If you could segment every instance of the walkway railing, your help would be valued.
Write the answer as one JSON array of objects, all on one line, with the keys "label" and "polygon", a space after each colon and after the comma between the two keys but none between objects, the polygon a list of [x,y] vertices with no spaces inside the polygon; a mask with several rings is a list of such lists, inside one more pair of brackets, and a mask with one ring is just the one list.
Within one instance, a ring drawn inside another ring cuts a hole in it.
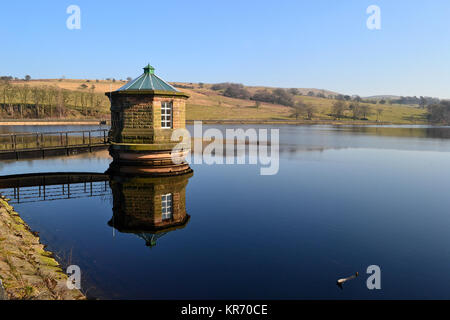
[{"label": "walkway railing", "polygon": [[4,176],[0,177],[0,194],[9,199],[11,204],[36,202],[91,197],[108,197],[111,193],[109,186],[109,178],[106,174],[88,173],[46,173],[42,174],[34,174],[10,176]]},{"label": "walkway railing", "polygon": [[0,152],[15,152],[63,148],[76,147],[88,147],[108,144],[108,129],[100,129],[98,130],[74,131],[51,132],[41,133],[18,133],[0,134]]}]

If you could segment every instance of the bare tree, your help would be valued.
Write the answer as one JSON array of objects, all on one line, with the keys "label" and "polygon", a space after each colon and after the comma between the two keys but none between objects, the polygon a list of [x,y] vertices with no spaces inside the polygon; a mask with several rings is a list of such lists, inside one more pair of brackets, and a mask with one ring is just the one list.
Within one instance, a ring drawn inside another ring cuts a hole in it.
[{"label": "bare tree", "polygon": [[70,92],[67,90],[62,90],[61,93],[61,105],[60,116],[61,118],[61,113],[66,113],[66,110],[69,104],[71,96]]},{"label": "bare tree", "polygon": [[2,81],[2,86],[1,90],[2,98],[2,105],[5,111],[6,111],[7,93],[9,83],[6,79],[5,81]]},{"label": "bare tree", "polygon": [[353,119],[355,120],[360,118],[362,114],[362,108],[359,102],[352,102],[351,104],[350,102],[349,109],[351,110]]},{"label": "bare tree", "polygon": [[5,87],[4,89],[5,91],[6,103],[8,106],[8,111],[12,114],[14,113],[13,106],[14,100],[17,94],[15,87],[14,87],[8,83]]},{"label": "bare tree", "polygon": [[95,92],[95,85],[92,85],[90,89],[90,93],[89,100],[90,98],[91,112],[90,112],[91,114],[94,109]]},{"label": "bare tree", "polygon": [[301,115],[305,114],[307,105],[302,101],[298,101],[294,104],[293,108],[293,112],[291,116],[295,117],[296,120],[298,120]]},{"label": "bare tree", "polygon": [[89,97],[88,93],[80,92],[79,95],[81,106],[82,113],[84,109],[84,116],[87,116],[87,109]]},{"label": "bare tree", "polygon": [[363,116],[364,121],[365,120],[369,118],[367,117],[371,114],[371,110],[370,106],[366,105],[362,105],[361,108],[361,112]]},{"label": "bare tree", "polygon": [[19,86],[18,89],[19,94],[21,102],[20,105],[20,115],[22,119],[23,117],[23,109],[27,107],[28,98],[31,92],[31,90],[29,86],[27,85],[23,85],[25,86]]},{"label": "bare tree", "polygon": [[383,109],[382,108],[378,108],[377,111],[377,121],[378,123],[381,119],[381,116],[383,112]]},{"label": "bare tree", "polygon": [[51,119],[53,116],[53,109],[55,98],[56,100],[57,90],[53,87],[47,87],[45,91],[46,102],[49,108],[49,113]]},{"label": "bare tree", "polygon": [[98,112],[100,109],[102,105],[103,101],[102,96],[96,95],[94,101],[94,107],[93,109]]},{"label": "bare tree", "polygon": [[316,108],[311,104],[307,104],[306,107],[305,111],[306,111],[307,118],[308,120],[312,120],[313,117],[316,111]]},{"label": "bare tree", "polygon": [[69,93],[67,90],[59,88],[57,91],[56,104],[56,110],[58,114],[58,117],[61,118],[64,112],[65,115],[66,104],[67,105],[68,104],[70,97]]},{"label": "bare tree", "polygon": [[77,107],[78,109],[78,103],[80,95],[80,93],[78,92],[73,92],[74,105],[76,109]]},{"label": "bare tree", "polygon": [[422,96],[420,96],[419,106],[421,109],[425,109],[426,105],[426,99]]},{"label": "bare tree", "polygon": [[334,102],[332,106],[332,113],[336,119],[342,118],[346,109],[346,105],[343,101],[339,100],[338,100]]},{"label": "bare tree", "polygon": [[38,87],[34,87],[32,90],[32,96],[35,107],[36,113],[36,117],[39,118],[40,118],[41,114],[40,110],[42,102],[43,102],[44,98],[44,93],[42,89]]}]

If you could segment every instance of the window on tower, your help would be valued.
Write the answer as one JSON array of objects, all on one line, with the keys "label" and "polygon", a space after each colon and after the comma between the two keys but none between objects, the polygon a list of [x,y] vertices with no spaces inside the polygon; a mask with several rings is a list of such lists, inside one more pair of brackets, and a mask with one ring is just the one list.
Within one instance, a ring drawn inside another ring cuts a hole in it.
[{"label": "window on tower", "polygon": [[162,195],[162,220],[168,220],[172,219],[172,198],[173,198],[172,194],[164,194],[166,195]]},{"label": "window on tower", "polygon": [[162,102],[161,103],[161,128],[170,129],[172,128],[172,117],[173,103],[171,102],[164,101]]}]

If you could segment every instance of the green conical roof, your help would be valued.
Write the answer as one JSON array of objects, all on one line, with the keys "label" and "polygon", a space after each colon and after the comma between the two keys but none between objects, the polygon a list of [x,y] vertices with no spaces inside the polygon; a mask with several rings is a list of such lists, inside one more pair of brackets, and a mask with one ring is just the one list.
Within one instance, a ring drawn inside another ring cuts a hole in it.
[{"label": "green conical roof", "polygon": [[149,64],[144,68],[144,73],[137,78],[129,82],[117,90],[121,92],[132,91],[159,91],[180,92],[169,84],[154,74],[154,68]]}]

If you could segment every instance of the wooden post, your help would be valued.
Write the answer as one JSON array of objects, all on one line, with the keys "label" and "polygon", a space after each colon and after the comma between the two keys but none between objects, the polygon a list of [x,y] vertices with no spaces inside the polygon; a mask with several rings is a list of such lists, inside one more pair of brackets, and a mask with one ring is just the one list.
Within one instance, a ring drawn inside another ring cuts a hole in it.
[{"label": "wooden post", "polygon": [[89,141],[88,142],[90,147],[91,145],[91,131],[89,131],[89,136],[88,137]]}]

